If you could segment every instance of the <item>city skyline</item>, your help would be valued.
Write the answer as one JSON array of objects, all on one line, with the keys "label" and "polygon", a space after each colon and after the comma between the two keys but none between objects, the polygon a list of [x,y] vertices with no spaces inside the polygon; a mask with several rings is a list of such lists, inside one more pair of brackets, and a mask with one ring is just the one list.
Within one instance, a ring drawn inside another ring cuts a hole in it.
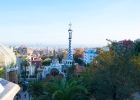
[{"label": "city skyline", "polygon": [[1,12],[0,21],[0,32],[1,38],[0,43],[6,44],[23,44],[27,45],[32,44],[37,45],[35,44],[50,45],[68,45],[68,31],[69,27],[68,25],[71,21],[72,25],[71,29],[73,30],[72,37],[72,45],[92,45],[97,46],[106,45],[107,43],[106,39],[117,40],[117,41],[127,39],[134,40],[139,38],[140,28],[139,29],[140,23],[140,6],[139,8],[140,0],[119,0],[115,1],[111,0],[103,1],[105,0],[95,1],[91,0],[85,1],[75,0],[67,1],[63,0],[59,1],[55,0],[54,1],[46,0],[12,0],[14,1],[7,0],[0,1],[0,14]]}]

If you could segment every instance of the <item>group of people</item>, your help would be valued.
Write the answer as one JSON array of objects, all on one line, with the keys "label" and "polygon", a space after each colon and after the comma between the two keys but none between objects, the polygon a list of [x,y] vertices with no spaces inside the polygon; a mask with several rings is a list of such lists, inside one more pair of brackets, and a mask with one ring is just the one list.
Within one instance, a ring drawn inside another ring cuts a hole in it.
[{"label": "group of people", "polygon": [[[16,96],[16,100],[21,99],[21,93],[18,93]],[[24,95],[24,98],[26,98],[26,92]]]}]

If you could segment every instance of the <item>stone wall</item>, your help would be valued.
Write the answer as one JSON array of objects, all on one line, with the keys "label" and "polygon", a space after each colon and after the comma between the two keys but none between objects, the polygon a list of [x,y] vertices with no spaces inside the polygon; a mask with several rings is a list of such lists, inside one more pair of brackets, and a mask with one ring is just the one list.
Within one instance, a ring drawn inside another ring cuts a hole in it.
[{"label": "stone wall", "polygon": [[9,74],[9,81],[11,82],[18,83],[18,78],[16,73],[17,73],[16,69],[15,71],[11,71],[7,74]]},{"label": "stone wall", "polygon": [[14,100],[14,97],[16,94],[20,89],[19,85],[15,84],[12,82],[10,82],[1,78],[0,77],[0,82],[4,89],[0,94],[0,100]]}]

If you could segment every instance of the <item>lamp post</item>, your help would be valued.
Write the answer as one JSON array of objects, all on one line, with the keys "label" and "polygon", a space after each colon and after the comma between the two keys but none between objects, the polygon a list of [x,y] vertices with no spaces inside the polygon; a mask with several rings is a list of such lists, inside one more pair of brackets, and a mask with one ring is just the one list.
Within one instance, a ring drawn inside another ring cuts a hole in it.
[{"label": "lamp post", "polygon": [[35,63],[35,70],[36,80],[37,82],[37,70],[36,61]]}]

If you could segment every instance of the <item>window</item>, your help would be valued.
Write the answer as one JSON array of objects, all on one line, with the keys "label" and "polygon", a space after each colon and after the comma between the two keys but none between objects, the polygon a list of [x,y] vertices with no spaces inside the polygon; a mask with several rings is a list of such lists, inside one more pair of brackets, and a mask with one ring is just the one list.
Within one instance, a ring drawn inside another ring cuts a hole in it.
[{"label": "window", "polygon": [[59,74],[57,71],[54,71],[50,74],[55,77],[55,76]]},{"label": "window", "polygon": [[54,76],[56,76],[56,72],[54,70]]}]

